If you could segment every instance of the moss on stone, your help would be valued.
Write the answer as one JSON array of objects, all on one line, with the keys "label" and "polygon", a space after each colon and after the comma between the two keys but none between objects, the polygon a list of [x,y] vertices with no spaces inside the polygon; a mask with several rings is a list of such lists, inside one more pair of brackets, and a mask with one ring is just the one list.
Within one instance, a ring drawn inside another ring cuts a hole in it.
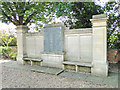
[{"label": "moss on stone", "polygon": [[[91,72],[91,68],[89,67],[82,66],[78,66],[78,71],[83,72],[91,73],[89,72]],[[64,68],[67,69],[75,70],[76,66],[75,68],[75,65],[64,65]]]},{"label": "moss on stone", "polygon": [[64,68],[66,69],[70,69],[75,70],[75,66],[73,65],[65,65]]},{"label": "moss on stone", "polygon": [[32,61],[34,62],[31,64],[36,65],[40,66],[40,62],[36,61]]},{"label": "moss on stone", "polygon": [[90,73],[91,72],[91,68],[89,67],[79,66],[78,69],[78,71],[86,72]]},{"label": "moss on stone", "polygon": [[[40,63],[42,62],[38,61],[32,61],[32,65],[36,65],[40,66]],[[31,61],[27,60],[24,60],[25,64],[27,64],[31,65]]]},{"label": "moss on stone", "polygon": [[31,65],[31,62],[29,61],[24,60],[25,64],[27,64]]}]

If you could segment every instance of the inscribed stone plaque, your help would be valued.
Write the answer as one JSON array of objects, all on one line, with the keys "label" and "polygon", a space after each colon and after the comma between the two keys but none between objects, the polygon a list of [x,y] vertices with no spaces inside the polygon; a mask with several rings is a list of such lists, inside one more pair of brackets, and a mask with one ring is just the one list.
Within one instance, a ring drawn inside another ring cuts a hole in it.
[{"label": "inscribed stone plaque", "polygon": [[61,27],[48,27],[50,28],[45,28],[44,31],[44,39],[45,37],[44,44],[44,52],[49,52],[58,53],[62,53],[63,49],[63,31]]}]

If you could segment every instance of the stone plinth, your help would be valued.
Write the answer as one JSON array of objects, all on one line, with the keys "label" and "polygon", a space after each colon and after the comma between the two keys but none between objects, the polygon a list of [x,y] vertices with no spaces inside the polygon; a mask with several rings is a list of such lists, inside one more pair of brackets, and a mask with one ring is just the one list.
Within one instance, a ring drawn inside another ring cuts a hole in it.
[{"label": "stone plinth", "polygon": [[43,58],[42,66],[54,67],[59,68],[63,68],[63,64],[62,63],[64,59],[64,53],[58,54],[60,53],[42,53],[41,56],[42,60]]}]

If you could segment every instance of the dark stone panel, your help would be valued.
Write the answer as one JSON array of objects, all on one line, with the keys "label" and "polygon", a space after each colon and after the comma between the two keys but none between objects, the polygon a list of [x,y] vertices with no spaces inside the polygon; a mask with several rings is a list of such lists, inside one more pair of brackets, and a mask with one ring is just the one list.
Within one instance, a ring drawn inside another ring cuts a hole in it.
[{"label": "dark stone panel", "polygon": [[50,28],[45,28],[44,31],[44,39],[45,37],[44,42],[44,52],[48,52],[57,53],[62,53],[63,49],[63,31],[61,27],[52,27]]}]

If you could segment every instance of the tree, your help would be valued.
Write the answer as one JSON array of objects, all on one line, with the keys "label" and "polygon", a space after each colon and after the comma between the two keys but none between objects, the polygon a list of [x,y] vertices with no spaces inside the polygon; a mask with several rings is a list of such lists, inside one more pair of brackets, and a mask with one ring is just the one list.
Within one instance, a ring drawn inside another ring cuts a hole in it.
[{"label": "tree", "polygon": [[17,26],[20,25],[28,25],[28,23],[35,23],[37,21],[43,21],[45,23],[49,22],[51,19],[48,18],[48,19],[45,18],[53,12],[55,11],[52,8],[53,4],[49,2],[50,3],[40,2],[2,2],[0,6],[0,8],[2,12],[0,19],[3,21],[1,22],[5,22],[7,23],[11,22],[15,25]]},{"label": "tree", "polygon": [[120,40],[120,12],[119,11],[120,7],[120,3],[118,3],[114,1],[115,2],[109,2],[105,5],[104,10],[106,12],[103,12],[108,14],[109,21],[108,19],[108,23],[107,36],[107,44],[108,48],[115,48],[119,49],[120,47],[120,43],[117,42]]},{"label": "tree", "polygon": [[[103,14],[104,12],[102,8],[100,8],[102,7],[97,5],[93,2],[70,2],[72,3],[68,3],[69,7],[67,5],[67,10],[66,11],[68,12],[68,20],[65,21],[66,26],[68,23],[70,26],[70,28],[87,28],[85,27],[90,28],[92,25],[90,20],[92,17],[92,15]],[[65,11],[65,10],[61,10],[61,14],[57,15],[58,17],[61,16],[62,16],[62,15]]]},{"label": "tree", "polygon": [[[45,24],[46,24],[54,19],[55,15],[61,13],[61,11],[59,10],[67,9],[68,5],[69,7],[68,3],[64,2],[30,2],[30,0],[27,2],[1,2],[0,9],[2,13],[0,15],[0,20],[2,20],[2,22],[8,23],[12,22],[13,24],[17,26],[20,25],[31,25],[31,23],[35,23],[36,25],[36,30],[40,31],[38,29],[44,26],[42,25]],[[61,15],[65,15],[68,13],[66,12],[65,12]],[[64,8],[65,7],[67,8]]]},{"label": "tree", "polygon": [[107,44],[108,48],[120,48],[120,43],[117,42],[120,41],[120,10],[119,12],[120,8],[120,2],[115,2],[115,1],[113,2],[107,2],[107,4],[103,7],[100,6],[95,4],[94,2],[77,2],[67,3],[69,4],[69,8],[68,5],[66,10],[62,10],[65,8],[61,9],[59,9],[60,13],[57,14],[58,17],[62,16],[64,12],[66,13],[65,11],[69,12],[67,13],[69,14],[65,14],[68,16],[68,20],[67,18],[64,22],[67,26],[69,24],[71,29],[74,28],[91,28],[92,24],[91,24],[90,20],[92,17],[92,15],[103,14],[103,13],[107,14],[109,19],[108,18],[107,33]]}]

